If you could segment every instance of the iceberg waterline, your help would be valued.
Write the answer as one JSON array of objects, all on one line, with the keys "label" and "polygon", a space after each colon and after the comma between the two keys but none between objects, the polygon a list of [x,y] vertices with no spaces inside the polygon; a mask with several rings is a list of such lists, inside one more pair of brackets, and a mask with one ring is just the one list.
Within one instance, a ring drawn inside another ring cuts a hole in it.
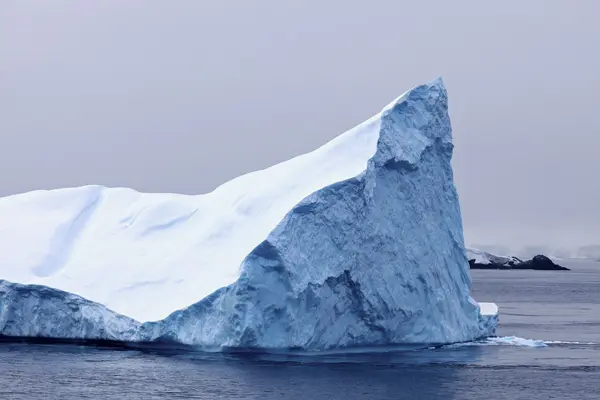
[{"label": "iceberg waterline", "polygon": [[241,176],[202,196],[138,193],[128,189],[110,189],[96,186],[27,193],[0,199],[0,277],[9,280],[0,286],[0,334],[15,336],[39,336],[140,341],[166,340],[209,348],[236,347],[324,349],[341,347],[403,343],[457,343],[495,334],[498,313],[495,305],[478,305],[469,295],[470,283],[469,268],[465,253],[461,215],[450,164],[453,149],[446,91],[440,79],[414,88],[387,106],[381,113],[316,150],[264,170]]}]

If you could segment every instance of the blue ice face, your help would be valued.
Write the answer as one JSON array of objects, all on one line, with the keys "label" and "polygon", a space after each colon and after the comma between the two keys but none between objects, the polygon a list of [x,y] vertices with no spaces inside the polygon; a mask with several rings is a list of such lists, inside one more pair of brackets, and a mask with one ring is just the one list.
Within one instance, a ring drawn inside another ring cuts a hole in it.
[{"label": "blue ice face", "polygon": [[447,109],[447,93],[440,79],[429,84],[420,86],[409,92],[380,116],[378,148],[364,172],[357,177],[333,184],[308,196],[290,211],[264,242],[257,246],[244,260],[240,279],[214,296],[176,313],[157,324],[145,324],[145,333],[153,339],[161,337],[185,343],[211,347],[300,348],[314,350],[340,347],[404,343],[450,343],[470,340],[493,333],[495,319],[481,316],[477,305],[470,297],[469,267],[465,254],[461,215],[450,162],[453,150],[451,127]]}]

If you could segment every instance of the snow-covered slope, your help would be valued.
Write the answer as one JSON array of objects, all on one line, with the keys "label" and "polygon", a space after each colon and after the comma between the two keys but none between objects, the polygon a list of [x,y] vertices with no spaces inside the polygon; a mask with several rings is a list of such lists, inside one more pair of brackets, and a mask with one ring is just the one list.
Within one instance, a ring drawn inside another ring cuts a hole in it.
[{"label": "snow-covered slope", "polygon": [[[374,117],[314,151],[275,166],[236,178],[206,195],[142,194],[129,189],[110,189],[97,186],[32,192],[0,199],[0,278],[21,284],[43,285],[78,295],[142,322],[164,320],[143,325],[134,340],[168,339],[209,347],[300,347],[308,349],[401,342],[440,343],[463,341],[494,333],[498,308],[487,306],[483,314],[469,295],[469,269],[464,247],[461,217],[450,164],[452,148],[446,91],[440,79],[407,92]],[[127,326],[122,329],[124,340],[132,340]]]},{"label": "snow-covered slope", "polygon": [[379,118],[375,117],[316,150],[267,169],[245,175],[228,182],[207,195],[191,196],[168,194],[143,194],[130,189],[92,186],[46,191],[36,191],[0,199],[0,278],[15,282],[45,285],[80,295],[140,321],[157,320],[208,295],[217,289],[233,283],[239,276],[241,262],[276,226],[299,201],[325,186],[356,176],[366,169],[368,159],[374,154],[378,137]]}]

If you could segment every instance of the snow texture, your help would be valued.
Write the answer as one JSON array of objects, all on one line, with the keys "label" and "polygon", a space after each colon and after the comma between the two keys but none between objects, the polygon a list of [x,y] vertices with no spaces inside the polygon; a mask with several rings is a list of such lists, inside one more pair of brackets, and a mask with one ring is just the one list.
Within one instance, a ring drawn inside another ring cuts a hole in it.
[{"label": "snow texture", "polygon": [[[409,91],[386,107],[381,113],[316,150],[267,169],[241,176],[204,195],[142,194],[128,189],[93,186],[27,193],[0,199],[0,277],[11,281],[40,287],[6,283],[0,298],[5,332],[67,337],[92,335],[127,340],[168,340],[209,348],[238,347],[323,349],[350,346],[402,343],[455,343],[493,335],[497,320],[497,308],[485,307],[484,313],[469,295],[470,275],[464,244],[461,215],[450,163],[453,149],[446,91],[440,79]],[[80,314],[72,315],[60,303],[75,304]],[[78,329],[78,324],[96,321],[96,327]]]}]

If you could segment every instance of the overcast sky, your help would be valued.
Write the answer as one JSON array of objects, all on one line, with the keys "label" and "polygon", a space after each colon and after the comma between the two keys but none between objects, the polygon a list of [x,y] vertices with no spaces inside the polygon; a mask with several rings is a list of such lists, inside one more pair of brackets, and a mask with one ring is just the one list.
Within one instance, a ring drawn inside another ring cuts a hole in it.
[{"label": "overcast sky", "polygon": [[0,7],[0,196],[36,189],[92,184],[132,187],[142,191],[203,193],[240,174],[262,168],[315,148],[367,118],[410,87],[443,75],[449,94],[456,149],[453,164],[469,243],[544,243],[577,244],[600,243],[600,2],[595,0],[425,1],[328,0],[50,1],[3,0]]}]

